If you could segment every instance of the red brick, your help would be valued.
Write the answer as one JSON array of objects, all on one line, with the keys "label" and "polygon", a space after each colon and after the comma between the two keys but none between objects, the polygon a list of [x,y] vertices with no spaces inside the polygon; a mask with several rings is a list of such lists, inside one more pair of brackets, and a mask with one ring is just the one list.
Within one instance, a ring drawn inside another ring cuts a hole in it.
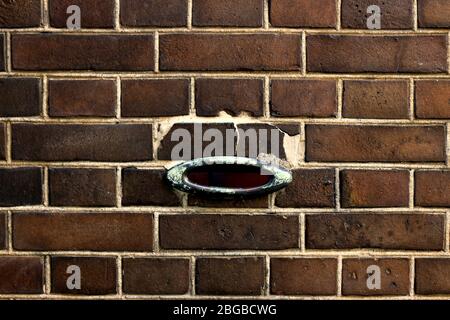
[{"label": "red brick", "polygon": [[306,161],[347,162],[441,162],[446,161],[445,146],[446,137],[445,128],[441,126],[365,126],[353,125],[349,126],[337,125],[307,125],[306,130]]},{"label": "red brick", "polygon": [[449,294],[450,292],[450,259],[442,258],[419,258],[415,260],[415,290],[416,294],[428,295]]},{"label": "red brick", "polygon": [[44,283],[43,278],[43,262],[41,258],[32,256],[26,257],[4,256],[0,258],[0,294],[38,294],[43,293],[43,287]]},{"label": "red brick", "polygon": [[19,34],[11,36],[12,52],[12,69],[19,70],[44,71],[49,70],[80,70],[103,71],[152,71],[154,67],[154,48],[152,35],[79,35],[45,34]]},{"label": "red brick", "polygon": [[41,112],[41,106],[40,102],[41,96],[41,81],[37,78],[4,78],[0,80],[0,96],[2,97],[0,100],[0,116],[5,117],[16,117],[39,116]]},{"label": "red brick", "polygon": [[426,81],[416,81],[415,86],[415,99],[416,103],[415,108],[416,117],[423,119],[450,119],[450,81],[446,80],[428,80]]},{"label": "red brick", "polygon": [[75,5],[81,8],[81,28],[114,28],[115,12],[115,0],[49,0],[48,6],[49,14],[50,26],[58,28],[67,28],[67,19],[72,15],[67,13],[68,6]]},{"label": "red brick", "polygon": [[170,34],[160,35],[160,70],[165,71],[173,70],[178,71],[237,71],[241,70],[258,71],[268,70],[279,71],[297,71],[301,69],[301,39],[299,35],[281,34],[229,34],[211,33],[205,34]]},{"label": "red brick", "polygon": [[182,27],[187,25],[187,15],[188,9],[187,0],[120,0],[120,7],[121,15],[120,20],[122,25],[129,27]]},{"label": "red brick", "polygon": [[428,207],[450,207],[450,171],[418,171],[415,175],[415,203],[417,206]]},{"label": "red brick", "polygon": [[319,1],[303,0],[270,0],[270,21],[272,26],[279,27],[302,27],[325,28],[334,28],[336,25],[336,5],[335,0],[323,0]]},{"label": "red brick", "polygon": [[1,10],[0,11],[0,28],[14,28],[35,27],[39,27],[41,24],[41,0],[1,0],[0,3]]},{"label": "red brick", "polygon": [[447,36],[391,36],[387,35],[379,36],[344,35],[308,35],[307,40],[307,71],[312,72],[335,73],[363,73],[367,72],[382,73],[446,73],[448,69],[447,62]]},{"label": "red brick", "polygon": [[445,221],[443,215],[431,214],[426,215],[399,213],[401,214],[380,214],[363,213],[359,214],[328,214],[306,215],[306,245],[308,249],[344,249],[365,248],[391,250],[443,250],[444,246]]},{"label": "red brick", "polygon": [[38,205],[43,203],[42,191],[43,177],[42,168],[0,168],[0,181],[3,181],[0,185],[0,206],[12,207],[13,206]]},{"label": "red brick", "polygon": [[58,212],[54,213],[40,212],[21,212],[13,214],[13,245],[16,250],[59,251],[75,251],[79,250],[88,251],[153,251],[153,215],[144,213],[110,212],[87,213],[81,212]]},{"label": "red brick", "polygon": [[189,259],[161,258],[140,258],[138,259],[124,259],[122,263],[123,265],[123,289],[125,293],[130,294],[165,295],[187,294],[190,287],[190,263]]},{"label": "red brick", "polygon": [[304,258],[273,258],[271,261],[271,276],[270,285],[272,294],[277,295],[337,295],[337,260],[329,258],[322,259]]},{"label": "red brick", "polygon": [[0,214],[0,250],[2,250],[6,249],[7,241],[6,236],[7,232],[6,227],[7,223],[5,214]]},{"label": "red brick", "polygon": [[428,28],[450,28],[450,3],[446,0],[418,0],[417,4],[418,6],[418,21],[419,27]]},{"label": "red brick", "polygon": [[196,264],[196,293],[199,295],[238,295],[242,296],[249,295],[262,295],[264,290],[265,267],[264,258],[252,257],[250,258],[198,258]]}]

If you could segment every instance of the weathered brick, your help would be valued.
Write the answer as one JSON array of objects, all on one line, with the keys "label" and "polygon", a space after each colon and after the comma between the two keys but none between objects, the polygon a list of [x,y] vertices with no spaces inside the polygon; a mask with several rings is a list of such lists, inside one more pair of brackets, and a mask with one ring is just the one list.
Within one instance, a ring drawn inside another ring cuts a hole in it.
[{"label": "weathered brick", "polygon": [[418,6],[418,21],[419,27],[430,28],[450,28],[450,3],[446,0],[418,0],[417,4]]},{"label": "weathered brick", "polygon": [[193,3],[192,22],[194,26],[199,26],[204,27],[208,26],[241,27],[261,27],[263,24],[263,15],[264,5],[263,0],[229,0],[225,1],[209,0],[194,0]]},{"label": "weathered brick", "polygon": [[445,146],[445,126],[368,126],[351,125],[347,126],[339,125],[306,125],[306,161],[351,162],[367,162],[371,161],[382,162],[442,162],[446,161]]},{"label": "weathered brick", "polygon": [[409,214],[404,213],[398,214],[378,214],[363,213],[359,214],[330,214],[306,215],[306,245],[308,249],[343,249],[364,248],[402,250],[443,250],[445,228],[443,215],[431,214],[427,215]]},{"label": "weathered brick", "polygon": [[262,295],[264,290],[265,266],[264,259],[257,257],[247,258],[199,258],[196,262],[196,293],[200,295]]},{"label": "weathered brick", "polygon": [[39,27],[41,24],[41,0],[1,0],[0,3],[1,10],[0,11],[0,28],[14,28],[35,27]]},{"label": "weathered brick", "polygon": [[292,170],[293,178],[293,182],[285,189],[279,192],[276,197],[276,206],[285,208],[288,207],[335,207],[335,171],[333,170],[322,169],[318,170],[300,169]]},{"label": "weathered brick", "polygon": [[152,71],[154,67],[154,47],[152,35],[79,35],[45,34],[18,34],[11,37],[12,51],[12,68],[16,70],[32,70],[36,71],[53,70],[82,70],[105,71]]},{"label": "weathered brick", "polygon": [[190,272],[189,259],[163,258],[140,258],[138,259],[124,259],[122,263],[123,265],[123,289],[125,293],[132,294],[151,294],[155,295],[184,294],[188,293],[190,286]]},{"label": "weathered brick", "polygon": [[416,117],[423,119],[450,119],[450,80],[427,80],[425,81],[415,81],[415,109]]},{"label": "weathered brick", "polygon": [[342,170],[340,179],[341,185],[341,203],[342,207],[350,208],[365,207],[408,207],[409,203],[409,171],[377,170]]},{"label": "weathered brick", "polygon": [[48,0],[50,26],[57,28],[67,28],[67,20],[71,14],[67,13],[68,6],[75,5],[79,7],[81,11],[81,28],[114,28],[115,12],[115,0]]},{"label": "weathered brick", "polygon": [[77,250],[94,251],[153,251],[153,215],[144,213],[110,212],[87,213],[79,212],[58,212],[54,213],[40,212],[22,212],[13,214],[13,245],[16,250],[58,251],[63,250],[73,251]]},{"label": "weathered brick", "polygon": [[281,117],[294,117],[298,116],[311,117],[334,117],[337,112],[337,102],[336,81],[332,80],[272,80],[271,87],[271,112],[272,116]]},{"label": "weathered brick", "polygon": [[189,115],[189,91],[190,85],[188,79],[164,79],[160,80],[148,79],[143,80],[122,80],[122,101],[121,106],[122,116],[127,117],[145,117]]},{"label": "weathered brick", "polygon": [[270,22],[272,26],[279,27],[302,27],[325,28],[334,28],[336,25],[336,5],[335,0],[323,0],[319,1],[303,0],[270,0]]},{"label": "weathered brick", "polygon": [[367,13],[368,6],[375,5],[381,8],[381,29],[413,29],[413,0],[398,0],[394,1],[376,0],[343,0],[341,9],[342,13],[342,27],[354,29],[368,29],[367,24],[368,18],[372,16],[372,13]]},{"label": "weathered brick", "polygon": [[7,223],[5,214],[0,214],[0,250],[2,250],[6,249],[7,241],[6,236],[7,232],[6,227]]},{"label": "weathered brick", "polygon": [[384,73],[446,73],[448,69],[447,62],[447,36],[392,36],[388,35],[378,36],[346,35],[308,35],[307,40],[307,71],[312,72],[335,73],[363,73],[367,72]]},{"label": "weathered brick", "polygon": [[43,293],[43,262],[41,258],[32,256],[24,257],[8,256],[0,257],[0,294],[36,294]]},{"label": "weathered brick", "polygon": [[48,114],[53,117],[88,117],[92,116],[103,117],[115,117],[116,107],[116,85],[114,81],[110,80],[68,80],[52,79],[48,81]]},{"label": "weathered brick", "polygon": [[336,295],[337,291],[337,260],[329,258],[273,258],[271,261],[271,272],[270,281],[271,293],[275,295]]},{"label": "weathered brick", "polygon": [[352,80],[350,81],[344,81],[343,108],[343,116],[350,118],[397,119],[409,119],[409,83],[406,81],[396,80],[392,81],[378,80]]},{"label": "weathered brick", "polygon": [[38,205],[43,203],[42,192],[43,175],[41,168],[2,168],[0,171],[0,181],[2,182],[0,185],[0,206],[8,206],[6,207],[15,206]]},{"label": "weathered brick", "polygon": [[120,0],[120,7],[121,15],[120,20],[122,25],[129,27],[182,27],[187,25],[187,15],[188,9],[187,0]]},{"label": "weathered brick", "polygon": [[416,294],[431,295],[446,294],[450,294],[450,259],[442,258],[417,258],[415,261],[415,290]]},{"label": "weathered brick", "polygon": [[5,117],[16,117],[39,116],[41,111],[40,105],[41,93],[41,81],[37,78],[4,78],[0,80],[0,116]]},{"label": "weathered brick", "polygon": [[[363,259],[343,259],[342,266],[342,291],[343,295],[357,295],[364,296],[387,295],[409,295],[409,259],[391,259],[387,258],[379,259]],[[367,284],[367,280],[370,274],[367,271],[368,267],[373,265],[380,267],[381,289],[368,289]]]},{"label": "weathered brick", "polygon": [[299,225],[298,218],[293,216],[269,216],[257,215],[253,216],[245,215],[162,215],[159,222],[160,228],[160,244],[163,249],[185,249],[230,250],[235,249],[274,250],[294,248],[298,248],[298,231]]},{"label": "weathered brick", "polygon": [[188,205],[195,207],[225,208],[268,208],[269,204],[269,199],[267,195],[263,196],[251,197],[236,197],[228,198],[221,196],[213,197],[210,195],[193,194],[188,196]]},{"label": "weathered brick", "polygon": [[415,204],[424,207],[450,207],[450,171],[417,171],[415,175]]},{"label": "weathered brick", "polygon": [[205,34],[168,34],[160,35],[160,70],[189,71],[201,70],[208,71],[237,71],[242,70],[259,71],[266,70],[283,71],[297,71],[301,69],[301,39],[299,35],[283,34],[229,34],[211,33]]},{"label": "weathered brick", "polygon": [[[51,257],[51,292],[53,293],[77,295],[99,295],[116,294],[116,282],[117,276],[116,259],[107,257]],[[68,272],[69,266],[78,266],[80,269],[81,289],[68,289],[67,284],[68,279],[74,272]]]},{"label": "weathered brick", "polygon": [[89,125],[31,124],[19,123],[12,125],[12,156],[14,160],[45,161],[72,161],[81,160],[104,161],[139,161],[152,159],[152,126],[141,124]]}]

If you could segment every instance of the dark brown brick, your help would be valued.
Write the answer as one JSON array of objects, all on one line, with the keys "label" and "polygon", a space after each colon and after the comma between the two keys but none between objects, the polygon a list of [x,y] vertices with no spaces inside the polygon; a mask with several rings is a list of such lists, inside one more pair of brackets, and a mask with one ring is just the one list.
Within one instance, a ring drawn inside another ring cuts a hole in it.
[{"label": "dark brown brick", "polygon": [[341,185],[341,203],[342,207],[350,208],[365,207],[408,207],[409,203],[409,171],[375,170],[342,170],[340,179]]},{"label": "dark brown brick", "polygon": [[[357,295],[364,296],[387,295],[409,295],[409,259],[362,259],[344,259],[342,263],[342,291],[343,295]],[[368,275],[367,268],[372,265],[379,266],[381,273],[381,289],[368,289],[367,284]]]},{"label": "dark brown brick", "polygon": [[419,258],[415,260],[415,290],[416,294],[431,295],[446,294],[450,294],[450,259],[442,258]]},{"label": "dark brown brick", "polygon": [[241,70],[258,71],[266,70],[283,71],[298,71],[301,67],[301,39],[299,35],[283,34],[224,34],[216,33],[198,34],[170,34],[160,35],[160,71],[193,71],[197,70],[212,71],[237,71]]},{"label": "dark brown brick", "polygon": [[[116,284],[117,274],[116,259],[107,257],[51,257],[51,280],[52,284],[51,291],[53,293],[79,295],[99,295],[116,294]],[[67,280],[74,273],[67,272],[69,266],[77,266],[80,268],[81,282],[81,289],[76,289],[70,290],[67,286]]]},{"label": "dark brown brick", "polygon": [[291,258],[273,258],[271,261],[271,275],[270,279],[271,287],[271,293],[275,295],[337,295],[337,260],[329,258],[322,259],[304,258],[297,259]]},{"label": "dark brown brick", "polygon": [[380,7],[381,11],[381,29],[413,29],[413,0],[398,0],[394,1],[376,0],[343,0],[341,9],[342,13],[342,28],[361,29],[368,29],[367,24],[367,19],[373,15],[367,12],[368,7],[372,5],[376,5]]},{"label": "dark brown brick", "polygon": [[306,217],[306,245],[308,249],[343,249],[364,248],[402,250],[443,250],[445,229],[444,222],[444,216],[435,214],[422,215],[401,213],[402,214],[378,214],[363,213],[359,214],[327,214],[311,215]]},{"label": "dark brown brick", "polygon": [[6,157],[5,145],[6,141],[6,132],[5,125],[2,123],[0,123],[0,159],[4,160]]},{"label": "dark brown brick", "polygon": [[188,79],[172,79],[158,80],[146,79],[144,80],[126,80],[122,81],[122,116],[127,117],[145,117],[189,115],[189,91],[190,85]]},{"label": "dark brown brick", "polygon": [[48,83],[48,112],[51,117],[88,117],[92,116],[103,117],[114,117],[116,112],[116,104],[117,95],[115,82],[111,80],[67,80],[51,79]]},{"label": "dark brown brick", "polygon": [[130,294],[147,294],[152,295],[187,294],[190,287],[190,272],[189,259],[161,258],[143,258],[138,259],[123,259],[123,280],[124,292]]},{"label": "dark brown brick", "polygon": [[335,0],[323,0],[319,1],[303,0],[270,0],[270,21],[272,26],[279,27],[302,27],[325,28],[334,28],[336,25],[336,5]]},{"label": "dark brown brick", "polygon": [[271,86],[271,112],[272,116],[281,117],[295,117],[299,116],[310,117],[335,117],[337,110],[337,104],[336,81],[332,80],[273,80]]},{"label": "dark brown brick", "polygon": [[0,80],[0,116],[5,117],[16,117],[39,116],[41,111],[40,105],[41,93],[41,83],[39,78],[4,78]]},{"label": "dark brown brick", "polygon": [[308,35],[307,40],[307,71],[312,72],[335,73],[364,73],[368,72],[383,73],[446,73],[448,69],[447,62],[447,36],[390,36],[386,35],[380,36],[342,35]]},{"label": "dark brown brick", "polygon": [[204,78],[196,80],[196,103],[197,115],[202,116],[218,116],[220,111],[224,111],[234,116],[239,116],[241,112],[245,112],[249,113],[253,116],[263,116],[264,90],[264,84],[262,80],[258,79],[208,79]]},{"label": "dark brown brick", "polygon": [[264,290],[265,267],[264,258],[253,257],[251,258],[198,258],[196,264],[196,293],[200,295],[262,295]]},{"label": "dark brown brick", "polygon": [[290,207],[335,207],[335,171],[326,169],[320,170],[297,169],[292,171],[293,177],[293,182],[285,189],[277,194],[275,205],[283,208]]},{"label": "dark brown brick", "polygon": [[0,28],[14,28],[35,27],[39,27],[41,24],[41,0],[0,0]]},{"label": "dark brown brick", "polygon": [[334,125],[307,125],[306,130],[306,161],[345,162],[368,162],[372,161],[381,162],[446,162],[445,145],[445,128],[441,126],[362,126],[356,125],[352,126]]},{"label": "dark brown brick", "polygon": [[49,170],[49,197],[50,205],[55,206],[90,207],[101,206],[116,206],[116,171],[113,169],[100,169],[54,168]]},{"label": "dark brown brick", "polygon": [[120,0],[121,14],[120,20],[122,25],[130,27],[182,27],[187,25],[187,15],[188,9],[187,0]]},{"label": "dark brown brick", "polygon": [[415,108],[416,118],[441,119],[450,119],[450,80],[428,80],[426,81],[417,81],[415,84],[415,99],[416,103]]},{"label": "dark brown brick", "polygon": [[219,197],[212,197],[208,195],[193,194],[188,196],[188,205],[195,207],[225,208],[268,208],[269,204],[269,200],[268,196],[248,197],[240,197],[224,198],[223,196]]},{"label": "dark brown brick", "polygon": [[79,35],[45,34],[18,34],[11,37],[12,50],[12,68],[16,70],[32,70],[36,71],[53,70],[81,70],[104,71],[152,71],[154,67],[154,48],[152,35]]},{"label": "dark brown brick", "polygon": [[61,251],[65,250],[74,251],[78,250],[93,251],[153,251],[153,215],[144,213],[110,212],[87,213],[79,212],[58,212],[54,213],[38,212],[22,212],[13,214],[13,245],[16,250]]},{"label": "dark brown brick", "polygon": [[419,27],[430,28],[450,28],[450,2],[446,0],[418,0],[417,4],[418,6],[418,19]]},{"label": "dark brown brick", "polygon": [[6,249],[7,241],[6,236],[7,232],[6,227],[7,223],[5,214],[0,214],[0,250],[2,250]]},{"label": "dark brown brick", "polygon": [[122,183],[123,189],[122,204],[126,206],[140,206],[144,205],[151,206],[180,206],[181,202],[180,199],[169,186],[165,179],[165,170],[142,170],[134,168],[127,168],[122,171]]},{"label": "dark brown brick", "polygon": [[43,176],[41,168],[2,168],[0,171],[0,181],[3,181],[0,185],[0,206],[5,206],[9,207],[14,206],[38,205],[43,203],[42,192],[42,185],[43,181],[42,176]]},{"label": "dark brown brick", "polygon": [[49,14],[50,26],[58,28],[67,28],[67,19],[71,16],[67,12],[68,6],[75,5],[81,8],[81,28],[114,28],[115,10],[115,0],[49,0],[48,6]]},{"label": "dark brown brick", "polygon": [[344,81],[343,110],[343,116],[350,118],[397,119],[409,119],[409,82],[398,80],[393,81],[377,80],[355,80],[353,81]]},{"label": "dark brown brick", "polygon": [[247,215],[211,215],[166,215],[160,216],[160,244],[163,249],[181,249],[230,250],[235,249],[274,250],[294,248],[298,248],[298,233],[299,225],[298,218],[294,216],[283,216],[257,215],[253,216]]},{"label": "dark brown brick", "polygon": [[208,26],[212,27],[216,26],[233,27],[261,27],[263,24],[263,15],[264,5],[263,0],[229,0],[225,1],[211,0],[193,0],[193,26],[200,26],[204,27]]},{"label": "dark brown brick", "polygon": [[45,161],[72,161],[81,160],[104,161],[139,161],[152,159],[152,126],[140,124],[88,125],[30,124],[12,124],[12,156],[14,160]]},{"label": "dark brown brick", "polygon": [[5,59],[4,52],[5,54],[4,39],[4,35],[2,34],[0,34],[0,71],[5,71]]},{"label": "dark brown brick", "polygon": [[415,175],[415,204],[424,207],[450,207],[450,171],[418,171]]},{"label": "dark brown brick", "polygon": [[38,294],[43,293],[43,262],[41,258],[32,256],[26,257],[4,256],[0,258],[0,294]]}]

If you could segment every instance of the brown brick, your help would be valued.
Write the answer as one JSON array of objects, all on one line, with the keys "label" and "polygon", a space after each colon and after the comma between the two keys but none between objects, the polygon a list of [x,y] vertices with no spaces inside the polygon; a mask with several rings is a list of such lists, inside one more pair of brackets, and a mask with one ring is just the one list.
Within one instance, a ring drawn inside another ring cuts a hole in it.
[{"label": "brown brick", "polygon": [[122,171],[122,183],[123,189],[122,204],[126,206],[140,206],[144,205],[151,206],[180,206],[181,203],[180,199],[169,186],[165,179],[165,170],[142,170],[134,168],[127,168]]},{"label": "brown brick", "polygon": [[450,294],[450,259],[442,258],[419,258],[415,260],[415,290],[416,294],[431,295],[446,294]]},{"label": "brown brick", "polygon": [[415,112],[417,118],[440,119],[450,119],[450,80],[428,80],[426,81],[415,81],[415,102],[416,100]]},{"label": "brown brick", "polygon": [[376,5],[380,7],[381,11],[381,29],[413,29],[413,0],[398,0],[394,1],[376,0],[342,0],[342,28],[361,29],[368,29],[367,24],[367,20],[372,14],[367,12],[368,7],[372,5]]},{"label": "brown brick", "polygon": [[335,0],[323,0],[319,1],[303,0],[270,0],[270,22],[272,26],[279,27],[302,27],[325,28],[334,28],[336,25],[336,5]]},{"label": "brown brick", "polygon": [[126,294],[151,294],[155,295],[184,294],[188,293],[190,286],[190,272],[189,259],[162,258],[138,259],[123,259],[123,289]]},{"label": "brown brick", "polygon": [[143,117],[189,115],[189,91],[190,85],[188,79],[172,79],[158,80],[146,79],[144,80],[126,80],[122,81],[122,116],[127,117]]},{"label": "brown brick", "polygon": [[334,117],[337,112],[337,102],[336,81],[332,80],[273,80],[271,86],[271,112],[272,116],[281,117],[295,117],[299,116],[310,117]]},{"label": "brown brick", "polygon": [[301,39],[299,35],[283,34],[224,34],[216,33],[200,34],[170,34],[160,35],[160,71],[193,71],[197,70],[212,71],[237,71],[241,70],[258,71],[268,70],[281,71],[297,71],[301,69]]},{"label": "brown brick", "polygon": [[2,34],[0,34],[0,71],[6,71],[5,66],[5,59],[4,52],[5,54],[4,39],[4,35]]},{"label": "brown brick", "polygon": [[234,116],[239,116],[241,112],[245,112],[249,113],[253,116],[263,116],[264,90],[264,84],[262,80],[258,79],[207,79],[205,78],[196,80],[196,107],[198,116],[218,116],[220,111],[224,111]]},{"label": "brown brick", "polygon": [[298,169],[292,171],[293,177],[293,182],[285,189],[277,194],[275,205],[283,208],[290,207],[335,207],[335,171],[326,169],[320,170]]},{"label": "brown brick", "polygon": [[187,15],[188,9],[187,0],[120,0],[121,14],[120,20],[122,25],[130,27],[182,27],[187,25]]},{"label": "brown brick", "polygon": [[141,124],[89,125],[31,124],[21,123],[12,125],[12,156],[14,160],[45,161],[72,161],[81,160],[104,161],[139,161],[152,159],[152,126]]},{"label": "brown brick", "polygon": [[7,222],[6,219],[6,215],[4,214],[0,214],[0,250],[2,250],[6,249],[7,240],[6,237],[7,230],[6,229]]},{"label": "brown brick", "polygon": [[4,124],[2,123],[0,123],[0,159],[3,160],[5,159],[6,155],[5,146],[6,140],[6,129]]},{"label": "brown brick", "polygon": [[342,207],[350,208],[365,207],[408,207],[409,203],[409,171],[375,170],[342,170],[340,179],[341,185],[341,203]]},{"label": "brown brick", "polygon": [[48,7],[49,5],[49,14],[50,26],[58,28],[67,28],[67,19],[72,15],[67,13],[68,6],[75,5],[81,8],[81,28],[114,28],[115,10],[115,0],[49,0]]},{"label": "brown brick", "polygon": [[271,261],[271,275],[270,279],[271,293],[275,295],[337,295],[337,260],[329,258],[322,259],[304,258],[297,259],[291,258],[273,258]]},{"label": "brown brick", "polygon": [[262,295],[264,290],[265,267],[264,258],[253,257],[251,258],[198,258],[196,264],[196,293],[200,295]]},{"label": "brown brick", "polygon": [[[97,295],[116,294],[116,281],[117,277],[116,264],[116,259],[107,257],[51,257],[51,269],[52,293],[79,295]],[[81,279],[81,289],[68,289],[67,284],[67,280],[73,273],[68,271],[68,267],[77,265],[80,269]]]},{"label": "brown brick", "polygon": [[403,213],[399,214],[378,214],[363,213],[359,214],[323,214],[306,216],[306,245],[308,249],[343,249],[364,248],[402,250],[443,250],[445,226],[444,225],[444,216],[433,214],[426,215],[410,214]]},{"label": "brown brick", "polygon": [[417,4],[418,6],[418,19],[419,27],[430,28],[450,28],[450,2],[446,0],[418,0]]},{"label": "brown brick", "polygon": [[199,26],[204,27],[208,26],[212,27],[216,26],[233,27],[261,27],[263,24],[263,15],[264,5],[263,0],[229,0],[225,1],[217,0],[194,0],[193,5],[192,22],[194,26]]},{"label": "brown brick", "polygon": [[381,162],[446,162],[445,145],[445,128],[441,126],[365,126],[353,125],[349,126],[337,125],[307,125],[306,130],[306,161],[345,162],[368,162],[372,161]]},{"label": "brown brick", "polygon": [[343,110],[343,116],[348,118],[385,119],[409,119],[409,82],[398,80],[391,81],[379,80],[356,80],[354,81],[344,81]]},{"label": "brown brick", "polygon": [[160,244],[163,249],[185,249],[230,250],[235,249],[274,250],[294,248],[298,248],[298,231],[299,227],[298,218],[294,216],[282,216],[260,215],[251,216],[249,215],[211,215],[166,215],[160,216]]},{"label": "brown brick", "polygon": [[[357,295],[364,296],[387,295],[409,295],[409,259],[344,259],[342,263],[342,291],[343,295]],[[378,266],[381,272],[381,289],[368,289],[367,284],[367,280],[369,275],[367,271],[368,267],[373,265]]]},{"label": "brown brick", "polygon": [[38,205],[43,203],[42,192],[43,176],[41,168],[2,168],[0,171],[0,181],[3,181],[0,185],[0,206],[4,206],[8,207],[15,206]]},{"label": "brown brick", "polygon": [[16,70],[32,70],[36,71],[53,70],[81,70],[104,71],[152,71],[154,67],[154,48],[152,35],[79,35],[45,34],[18,34],[11,37],[12,48],[12,68]]},{"label": "brown brick", "polygon": [[428,207],[450,207],[450,171],[418,171],[415,175],[415,203],[417,206]]},{"label": "brown brick", "polygon": [[1,10],[0,11],[0,28],[14,28],[35,27],[39,27],[41,24],[41,0],[1,0],[0,3]]},{"label": "brown brick", "polygon": [[79,212],[58,212],[54,213],[38,212],[22,212],[13,214],[13,245],[16,250],[58,251],[63,250],[74,251],[78,250],[95,251],[153,251],[153,215],[144,213],[110,212],[87,213]]},{"label": "brown brick", "polygon": [[43,262],[41,258],[32,256],[26,257],[4,256],[0,258],[0,294],[36,294],[43,293]]},{"label": "brown brick", "polygon": [[213,197],[209,195],[191,194],[188,198],[188,205],[195,207],[225,208],[268,208],[269,204],[269,199],[267,195],[263,196],[253,197],[238,197],[226,198],[222,196]]},{"label": "brown brick", "polygon": [[0,116],[5,117],[15,117],[38,116],[40,115],[41,83],[40,79],[36,78],[4,78],[0,80]]},{"label": "brown brick", "polygon": [[335,73],[363,73],[368,72],[383,73],[446,73],[448,69],[447,62],[447,36],[389,36],[333,35],[308,35],[307,40],[307,71],[312,72]]},{"label": "brown brick", "polygon": [[96,169],[58,168],[49,169],[49,197],[50,205],[55,206],[90,207],[101,206],[116,206],[116,170],[112,169]]}]

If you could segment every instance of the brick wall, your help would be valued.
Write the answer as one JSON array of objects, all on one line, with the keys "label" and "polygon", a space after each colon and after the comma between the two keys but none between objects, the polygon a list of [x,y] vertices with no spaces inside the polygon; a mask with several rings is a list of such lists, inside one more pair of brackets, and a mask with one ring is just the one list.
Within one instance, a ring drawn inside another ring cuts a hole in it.
[{"label": "brick wall", "polygon": [[[0,297],[65,298],[74,295],[114,298],[201,297],[321,297],[392,296],[415,299],[436,295],[450,296],[450,251],[449,247],[450,191],[450,70],[449,66],[450,0],[93,0],[0,0],[0,199]],[[279,194],[249,199],[218,200],[172,192],[163,181],[165,167],[170,164],[170,131],[178,127],[191,128],[197,122],[222,130],[238,126],[275,126],[284,133],[283,154],[293,170],[294,182]],[[381,30],[367,30],[367,6],[379,5],[382,15]],[[67,30],[67,6],[75,4],[81,8],[81,30]],[[366,269],[373,264],[381,268],[381,289],[368,290]],[[79,266],[82,276],[81,290],[69,290],[66,285],[70,265]]]}]

